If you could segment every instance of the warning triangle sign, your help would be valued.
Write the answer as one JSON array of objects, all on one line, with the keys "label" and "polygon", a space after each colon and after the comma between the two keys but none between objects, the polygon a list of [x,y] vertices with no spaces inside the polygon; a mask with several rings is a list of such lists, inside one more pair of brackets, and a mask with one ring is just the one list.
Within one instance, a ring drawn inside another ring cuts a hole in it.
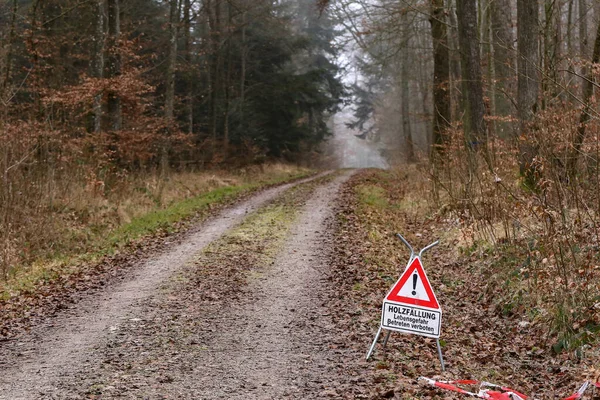
[{"label": "warning triangle sign", "polygon": [[404,304],[425,307],[439,310],[440,308],[435,295],[430,284],[423,268],[419,257],[415,257],[403,274],[388,294],[386,300]]}]

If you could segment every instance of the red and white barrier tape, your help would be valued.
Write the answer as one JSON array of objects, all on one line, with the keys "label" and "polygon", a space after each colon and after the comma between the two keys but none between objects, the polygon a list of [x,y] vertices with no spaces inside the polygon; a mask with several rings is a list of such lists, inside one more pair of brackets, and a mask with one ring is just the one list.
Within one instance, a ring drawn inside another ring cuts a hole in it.
[{"label": "red and white barrier tape", "polygon": [[[456,392],[467,396],[492,400],[527,400],[527,396],[511,388],[483,381],[469,380],[438,381],[424,377],[418,379],[432,386],[445,390]],[[592,383],[586,381],[577,392],[562,400],[577,400],[582,398],[584,394],[590,386],[594,386],[600,389],[600,382],[596,383]],[[479,385],[479,389],[478,393],[467,391],[455,385]]]},{"label": "red and white barrier tape", "polygon": [[[590,383],[589,381],[586,381],[580,388],[576,393],[566,398],[565,400],[575,400],[580,399],[584,396],[583,395],[588,388]],[[595,385],[597,386],[598,384],[596,383]]]}]

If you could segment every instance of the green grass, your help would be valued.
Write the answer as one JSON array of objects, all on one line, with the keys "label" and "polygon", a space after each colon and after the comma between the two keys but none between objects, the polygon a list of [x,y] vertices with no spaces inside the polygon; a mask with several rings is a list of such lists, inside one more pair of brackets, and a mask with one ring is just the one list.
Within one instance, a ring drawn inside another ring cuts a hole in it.
[{"label": "green grass", "polygon": [[369,206],[377,208],[386,208],[388,205],[388,200],[386,196],[386,191],[381,187],[374,185],[361,185],[356,188],[359,198],[360,203]]},{"label": "green grass", "polygon": [[215,204],[221,204],[235,198],[241,194],[252,189],[252,185],[244,185],[242,186],[231,186],[219,188],[207,193],[177,202],[176,202],[164,209],[156,210],[134,219],[129,223],[117,228],[110,236],[108,240],[108,247],[119,246],[130,242],[159,231],[164,230],[171,232],[177,223],[191,217]]},{"label": "green grass", "polygon": [[250,252],[257,260],[261,265],[267,265],[279,250],[290,228],[297,217],[298,213],[298,208],[279,204],[274,204],[260,210],[256,213],[251,215],[238,227],[221,239],[209,245],[205,253],[215,253],[222,257],[226,257],[233,256],[239,253],[245,253]]}]

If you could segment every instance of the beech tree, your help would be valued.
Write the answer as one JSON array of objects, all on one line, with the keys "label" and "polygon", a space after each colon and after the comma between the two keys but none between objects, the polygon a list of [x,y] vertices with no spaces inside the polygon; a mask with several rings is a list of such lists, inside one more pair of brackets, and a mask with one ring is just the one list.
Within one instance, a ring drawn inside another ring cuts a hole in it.
[{"label": "beech tree", "polygon": [[487,128],[484,120],[485,112],[485,107],[483,99],[483,89],[479,43],[477,24],[477,4],[476,0],[457,0],[458,32],[458,36],[460,49],[462,77],[463,81],[463,99],[465,111],[464,123],[465,125],[465,133],[468,149],[473,149],[479,147],[485,148],[487,144]]},{"label": "beech tree", "polygon": [[[597,73],[592,69],[588,76],[586,77],[583,88],[583,99],[584,106],[582,109],[572,149],[567,166],[568,173],[573,177],[576,175],[577,163],[580,157],[582,147],[586,135],[587,125],[595,112],[590,103],[592,96],[594,92],[594,88],[597,84]],[[599,22],[595,40],[592,61],[592,65],[596,65],[600,63],[600,24]]]},{"label": "beech tree", "polygon": [[[514,99],[516,92],[515,71],[516,67],[515,63],[514,40],[511,24],[513,18],[510,0],[494,0],[489,3],[491,14],[491,40],[493,48],[492,54],[494,74],[493,78],[494,90],[493,88],[495,106],[494,113],[500,117],[506,118],[514,114],[515,109],[511,100]],[[513,134],[512,124],[501,120],[497,125],[497,134],[505,138],[510,138]]]},{"label": "beech tree", "polygon": [[[107,44],[107,58],[105,75],[108,79],[119,77],[121,73],[121,58],[119,40],[120,42],[121,34],[120,9],[119,0],[107,0],[107,23],[108,27]],[[113,83],[111,90],[109,88],[107,105],[109,120],[109,129],[115,131],[120,130],[122,124],[121,105],[121,101]]]},{"label": "beech tree", "polygon": [[431,15],[430,19],[433,44],[433,58],[434,62],[433,81],[433,105],[434,113],[433,136],[433,150],[437,152],[442,151],[447,141],[445,137],[452,121],[450,105],[450,70],[449,49],[447,27],[444,4],[444,0],[431,0]]},{"label": "beech tree", "polygon": [[[539,85],[539,50],[538,39],[539,5],[537,0],[518,0],[517,5],[518,31],[518,100],[519,134],[526,138],[531,134],[531,123],[538,107]],[[533,163],[536,152],[535,144],[528,140],[520,140],[520,158],[519,163],[522,174],[527,177],[529,182],[533,183],[535,173]]]}]

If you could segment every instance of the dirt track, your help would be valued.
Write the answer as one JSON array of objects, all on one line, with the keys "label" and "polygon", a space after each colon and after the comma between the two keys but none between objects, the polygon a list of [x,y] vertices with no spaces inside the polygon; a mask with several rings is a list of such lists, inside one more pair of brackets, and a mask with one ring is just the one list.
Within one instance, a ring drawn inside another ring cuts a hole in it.
[{"label": "dirt track", "polygon": [[211,301],[203,309],[194,295],[179,296],[175,293],[168,294],[174,279],[187,280],[185,273],[178,275],[195,255],[241,222],[249,215],[293,186],[286,185],[266,191],[196,227],[162,253],[141,262],[129,279],[82,300],[77,306],[37,327],[30,334],[8,342],[0,348],[3,372],[0,378],[0,399],[71,398],[258,398],[320,398],[330,395],[337,378],[331,359],[342,357],[343,352],[332,350],[333,332],[325,301],[326,255],[329,248],[326,238],[327,223],[339,187],[349,177],[347,172],[318,187],[302,209],[273,265],[236,290],[240,292],[228,298],[227,293],[214,294],[221,301]]}]

